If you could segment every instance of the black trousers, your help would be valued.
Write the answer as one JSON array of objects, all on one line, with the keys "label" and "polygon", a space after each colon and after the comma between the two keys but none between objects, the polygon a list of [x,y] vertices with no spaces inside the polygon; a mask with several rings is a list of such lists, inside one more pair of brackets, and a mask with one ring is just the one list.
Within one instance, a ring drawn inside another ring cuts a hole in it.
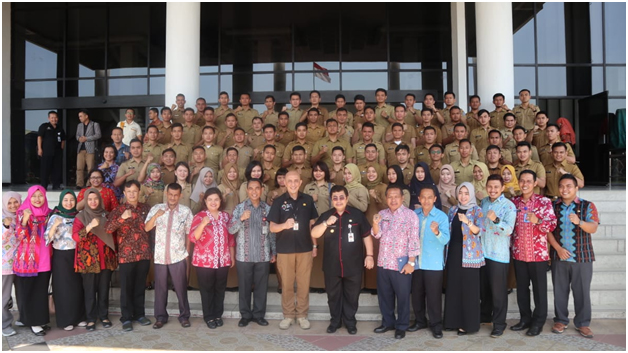
[{"label": "black trousers", "polygon": [[40,183],[46,189],[49,183],[49,179],[51,179],[53,189],[54,188],[59,188],[61,183],[62,175],[62,151],[55,151],[54,155],[45,155],[40,158]]},{"label": "black trousers", "polygon": [[167,310],[168,298],[168,274],[170,274],[178,300],[179,312],[179,321],[182,322],[190,319],[190,309],[187,290],[187,264],[185,259],[176,263],[167,265],[158,264],[154,264],[155,282],[155,286],[154,293],[155,297],[154,308],[154,315],[157,321],[163,322],[167,322],[169,317]]},{"label": "black trousers", "polygon": [[49,323],[48,289],[51,275],[50,271],[45,272],[39,272],[36,276],[26,277],[15,276],[16,293],[19,312],[19,320],[26,326],[41,326]]},{"label": "black trousers", "polygon": [[83,289],[85,304],[86,316],[88,322],[96,322],[97,319],[104,320],[108,320],[109,294],[112,272],[111,270],[105,269],[98,273],[92,273],[82,274],[83,284]]},{"label": "black trousers", "polygon": [[506,319],[508,304],[507,281],[510,264],[498,262],[486,258],[486,265],[480,268],[480,274],[481,322],[492,322],[494,329],[504,330],[506,327]]},{"label": "black trousers", "polygon": [[362,270],[358,274],[346,277],[342,277],[331,275],[324,273],[325,288],[327,293],[329,307],[331,318],[331,325],[340,327],[342,321],[347,328],[356,327],[357,322],[355,315],[358,309],[359,298],[363,275]]},{"label": "black trousers", "polygon": [[[249,319],[254,319],[264,318],[266,310],[267,300],[268,279],[270,270],[270,262],[244,262],[236,261],[236,267],[238,276],[239,298],[239,308],[242,318]],[[251,308],[251,289],[254,285],[253,294],[253,311]]]},{"label": "black trousers", "polygon": [[142,260],[135,262],[119,264],[120,278],[120,294],[121,315],[120,322],[125,322],[135,320],[145,316],[145,289],[146,279],[150,265],[150,260]]},{"label": "black trousers", "polygon": [[228,274],[230,267],[221,267],[217,269],[199,267],[195,267],[197,271],[198,283],[199,283],[204,321],[214,320],[221,317],[224,312],[224,300]]},{"label": "black trousers", "polygon": [[[542,327],[546,321],[548,309],[547,286],[547,261],[537,262],[524,262],[513,259],[517,284],[517,300],[521,318],[521,322],[530,323],[534,326]],[[530,283],[532,283],[532,289],[534,297],[534,312],[532,312],[530,305]]]},{"label": "black trousers", "polygon": [[427,270],[418,269],[412,273],[412,304],[416,322],[421,326],[427,326],[426,311],[426,301],[427,303],[427,313],[429,316],[429,326],[433,328],[442,327],[442,293],[443,271]]},{"label": "black trousers", "polygon": [[[382,324],[387,327],[393,327],[399,330],[405,331],[409,327],[410,307],[410,297],[412,281],[412,276],[407,274],[401,274],[399,271],[383,269],[382,267],[377,267],[377,278],[378,300],[382,317]],[[395,320],[395,299],[397,303],[397,317]]]}]

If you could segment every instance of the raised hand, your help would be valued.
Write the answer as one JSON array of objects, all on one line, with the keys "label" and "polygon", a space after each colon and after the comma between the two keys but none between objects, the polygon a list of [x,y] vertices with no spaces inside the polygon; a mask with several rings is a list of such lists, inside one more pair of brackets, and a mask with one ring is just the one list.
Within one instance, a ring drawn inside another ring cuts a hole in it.
[{"label": "raised hand", "polygon": [[337,221],[337,217],[333,215],[329,217],[326,221],[326,222],[328,225],[332,225],[336,223]]},{"label": "raised hand", "polygon": [[132,217],[132,211],[129,209],[126,210],[122,213],[121,218],[125,220],[131,217]]}]

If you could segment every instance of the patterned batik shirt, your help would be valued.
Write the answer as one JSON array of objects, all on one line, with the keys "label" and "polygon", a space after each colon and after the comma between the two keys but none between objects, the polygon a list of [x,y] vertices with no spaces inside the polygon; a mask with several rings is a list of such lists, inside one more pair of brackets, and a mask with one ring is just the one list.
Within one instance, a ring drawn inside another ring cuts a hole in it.
[{"label": "patterned batik shirt", "polygon": [[578,262],[590,262],[595,261],[595,258],[591,238],[591,234],[584,231],[580,226],[573,224],[569,218],[569,214],[576,214],[581,221],[586,222],[594,222],[599,224],[599,218],[596,206],[591,202],[578,198],[568,205],[564,204],[561,198],[554,203],[554,210],[557,217],[557,226],[554,230],[554,237],[559,244],[572,255],[566,260],[561,260],[555,249],[551,248],[552,259],[557,261]]},{"label": "patterned batik shirt", "polygon": [[[255,208],[249,198],[235,207],[232,218],[230,223],[229,232],[235,235],[236,245],[236,260],[242,262],[266,262],[270,261],[271,257],[276,254],[276,234],[269,231],[269,223],[266,217],[270,211],[270,206],[261,200],[259,206]],[[244,221],[239,220],[246,209],[251,211],[250,218]]]},{"label": "patterned batik shirt", "polygon": [[[235,247],[235,241],[233,235],[228,231],[228,227],[230,220],[229,214],[221,211],[217,219],[213,217],[209,211],[205,210],[198,213],[193,219],[189,235],[189,239],[195,244],[192,262],[192,266],[217,269],[221,267],[229,267],[232,261],[229,247]],[[198,241],[194,235],[195,230],[200,226],[204,217],[209,217],[210,221],[205,227]]]},{"label": "patterned batik shirt", "polygon": [[[514,204],[502,194],[493,203],[488,196],[482,200],[481,207],[485,216],[482,220],[480,225],[481,233],[481,241],[485,258],[494,261],[502,263],[510,263],[510,247],[511,235],[513,231],[517,214]],[[495,213],[497,218],[499,218],[499,222],[495,223],[486,216],[491,209]]]},{"label": "patterned batik shirt", "polygon": [[379,224],[379,233],[374,234],[372,229],[371,234],[380,241],[377,266],[390,270],[399,271],[398,266],[398,258],[405,257],[415,257],[420,254],[419,227],[419,217],[411,210],[403,205],[393,212],[388,208],[379,212],[382,218]]},{"label": "patterned batik shirt", "polygon": [[[150,236],[145,230],[145,221],[150,208],[147,204],[139,203],[135,207],[128,203],[125,203],[115,208],[108,216],[108,220],[105,225],[105,232],[112,233],[117,231],[118,251],[118,259],[120,264],[136,262],[143,260],[150,260],[152,255],[149,240]],[[125,220],[120,216],[129,208],[132,212],[132,216]]]},{"label": "patterned batik shirt", "polygon": [[188,254],[186,247],[186,239],[190,230],[193,217],[192,212],[189,207],[182,205],[177,205],[172,211],[166,203],[156,205],[151,208],[146,218],[146,222],[150,221],[160,208],[166,212],[155,220],[155,235],[154,264],[168,265],[177,263],[187,258]]},{"label": "patterned batik shirt", "polygon": [[[534,193],[526,203],[521,196],[514,197],[512,201],[517,209],[517,216],[514,231],[512,237],[512,255],[515,260],[526,262],[535,262],[548,261],[549,259],[547,240],[547,232],[553,231],[556,226],[556,218],[551,201],[547,198]],[[532,212],[541,220],[541,224],[533,224],[527,220],[527,212]]]}]

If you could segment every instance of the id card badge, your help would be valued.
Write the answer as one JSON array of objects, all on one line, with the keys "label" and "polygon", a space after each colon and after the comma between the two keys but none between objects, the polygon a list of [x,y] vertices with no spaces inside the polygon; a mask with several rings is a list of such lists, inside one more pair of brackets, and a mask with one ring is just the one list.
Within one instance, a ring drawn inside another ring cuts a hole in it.
[{"label": "id card badge", "polygon": [[355,241],[354,233],[348,233],[348,242],[352,243],[353,242]]},{"label": "id card badge", "polygon": [[293,225],[293,229],[294,231],[298,231],[299,229],[299,223],[297,222],[296,221]]}]

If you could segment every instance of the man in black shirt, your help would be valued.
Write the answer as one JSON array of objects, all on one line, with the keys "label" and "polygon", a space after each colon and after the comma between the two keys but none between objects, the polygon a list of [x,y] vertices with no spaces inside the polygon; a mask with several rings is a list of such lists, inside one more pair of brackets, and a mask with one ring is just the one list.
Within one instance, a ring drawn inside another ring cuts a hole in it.
[{"label": "man in black shirt", "polygon": [[38,155],[40,158],[40,184],[46,189],[49,182],[51,176],[53,190],[61,190],[60,186],[62,177],[62,153],[65,146],[66,136],[62,127],[58,124],[59,120],[57,112],[51,110],[48,115],[49,122],[42,124],[39,128],[37,142]]},{"label": "man in black shirt", "polygon": [[[323,270],[325,277],[325,283],[331,317],[331,323],[327,329],[327,333],[334,333],[341,325],[341,319],[347,328],[349,334],[357,334],[355,315],[357,311],[363,273],[363,268],[372,269],[374,265],[373,254],[373,243],[370,233],[371,227],[364,214],[358,209],[348,206],[348,190],[343,186],[337,185],[331,188],[331,197],[333,208],[325,212],[319,217],[311,231],[313,239],[324,236],[324,248]],[[364,248],[366,248],[366,258],[364,254]]]},{"label": "man in black shirt", "polygon": [[[316,255],[316,245],[310,234],[310,228],[318,216],[312,196],[298,192],[302,182],[298,171],[289,171],[285,177],[285,184],[288,192],[275,199],[267,217],[270,222],[270,231],[276,234],[277,266],[281,276],[282,286],[282,306],[284,317],[280,324],[280,329],[288,329],[296,319],[302,329],[310,329],[310,324],[307,318],[309,306],[309,295],[310,279],[313,259]],[[294,287],[295,279],[297,284],[296,305]]]}]

